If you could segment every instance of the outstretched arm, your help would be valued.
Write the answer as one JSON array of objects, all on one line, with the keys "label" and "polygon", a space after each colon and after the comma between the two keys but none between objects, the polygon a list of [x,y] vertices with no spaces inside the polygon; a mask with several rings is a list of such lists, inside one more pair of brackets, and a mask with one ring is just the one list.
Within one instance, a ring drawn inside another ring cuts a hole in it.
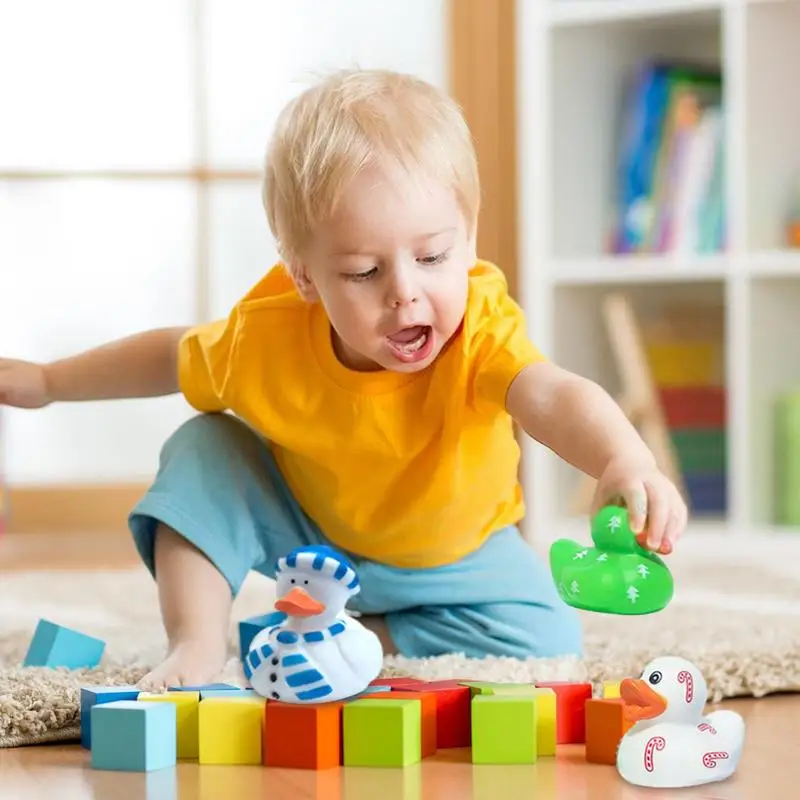
[{"label": "outstretched arm", "polygon": [[660,471],[650,450],[617,404],[604,389],[597,384],[546,361],[540,361],[524,368],[511,383],[506,400],[507,411],[528,434],[577,468],[598,480],[593,510],[620,498],[629,509],[632,529],[637,533],[647,527],[647,545],[652,549],[670,552],[686,524],[687,510],[678,490]]}]

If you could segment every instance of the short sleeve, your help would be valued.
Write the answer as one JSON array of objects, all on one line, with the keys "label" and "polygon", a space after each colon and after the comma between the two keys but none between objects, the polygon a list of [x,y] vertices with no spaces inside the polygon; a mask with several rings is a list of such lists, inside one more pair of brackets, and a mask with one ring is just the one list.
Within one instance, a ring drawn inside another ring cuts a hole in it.
[{"label": "short sleeve", "polygon": [[485,312],[485,316],[475,336],[472,368],[476,401],[496,407],[504,408],[509,387],[518,374],[528,365],[546,360],[544,356],[528,337],[523,311],[510,295],[503,293]]},{"label": "short sleeve", "polygon": [[230,318],[191,328],[183,336],[179,345],[178,366],[179,386],[188,403],[198,411],[209,413],[226,411],[230,404],[230,379],[235,348],[238,316],[234,311]]}]

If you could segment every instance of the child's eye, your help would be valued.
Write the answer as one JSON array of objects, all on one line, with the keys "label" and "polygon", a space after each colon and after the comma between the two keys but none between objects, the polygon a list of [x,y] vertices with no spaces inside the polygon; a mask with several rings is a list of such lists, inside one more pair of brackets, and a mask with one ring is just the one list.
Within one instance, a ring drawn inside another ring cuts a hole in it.
[{"label": "child's eye", "polygon": [[373,267],[361,273],[349,273],[344,276],[348,280],[358,282],[362,281],[367,280],[372,277],[377,273],[377,267]]},{"label": "child's eye", "polygon": [[444,251],[434,255],[425,256],[417,260],[426,265],[435,265],[443,262],[447,259],[449,255],[449,251]]}]

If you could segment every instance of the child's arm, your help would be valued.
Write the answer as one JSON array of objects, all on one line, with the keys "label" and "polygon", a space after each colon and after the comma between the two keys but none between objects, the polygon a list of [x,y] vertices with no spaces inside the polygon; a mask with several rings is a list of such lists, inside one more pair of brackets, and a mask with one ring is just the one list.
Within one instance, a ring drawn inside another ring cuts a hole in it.
[{"label": "child's arm", "polygon": [[151,330],[118,340],[67,358],[46,364],[0,359],[0,404],[31,408],[38,408],[53,402],[149,397],[171,394],[179,391],[177,362],[179,342],[187,327]]},{"label": "child's arm", "polygon": [[506,407],[509,413],[526,432],[571,464],[599,481],[594,503],[594,510],[620,497],[629,509],[632,529],[639,533],[647,524],[649,548],[670,552],[685,526],[687,514],[685,504],[676,487],[659,470],[649,449],[614,400],[597,384],[567,371],[547,361],[541,361],[525,367],[512,382],[506,398]]}]

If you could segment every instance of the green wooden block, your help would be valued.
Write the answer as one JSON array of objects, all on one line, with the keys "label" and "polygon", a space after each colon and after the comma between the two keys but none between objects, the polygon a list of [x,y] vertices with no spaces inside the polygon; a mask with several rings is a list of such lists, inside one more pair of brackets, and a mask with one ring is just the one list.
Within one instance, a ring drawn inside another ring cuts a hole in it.
[{"label": "green wooden block", "polygon": [[479,694],[471,700],[472,737],[472,764],[534,764],[537,760],[537,712],[535,695]]},{"label": "green wooden block", "polygon": [[356,700],[343,705],[344,766],[385,767],[404,767],[421,761],[421,703],[413,700],[399,700],[386,699],[379,702],[364,700]]},{"label": "green wooden block", "polygon": [[463,681],[461,684],[470,688],[473,699],[477,695],[521,695],[523,696],[535,694],[535,687],[531,684],[480,682],[468,681]]}]

